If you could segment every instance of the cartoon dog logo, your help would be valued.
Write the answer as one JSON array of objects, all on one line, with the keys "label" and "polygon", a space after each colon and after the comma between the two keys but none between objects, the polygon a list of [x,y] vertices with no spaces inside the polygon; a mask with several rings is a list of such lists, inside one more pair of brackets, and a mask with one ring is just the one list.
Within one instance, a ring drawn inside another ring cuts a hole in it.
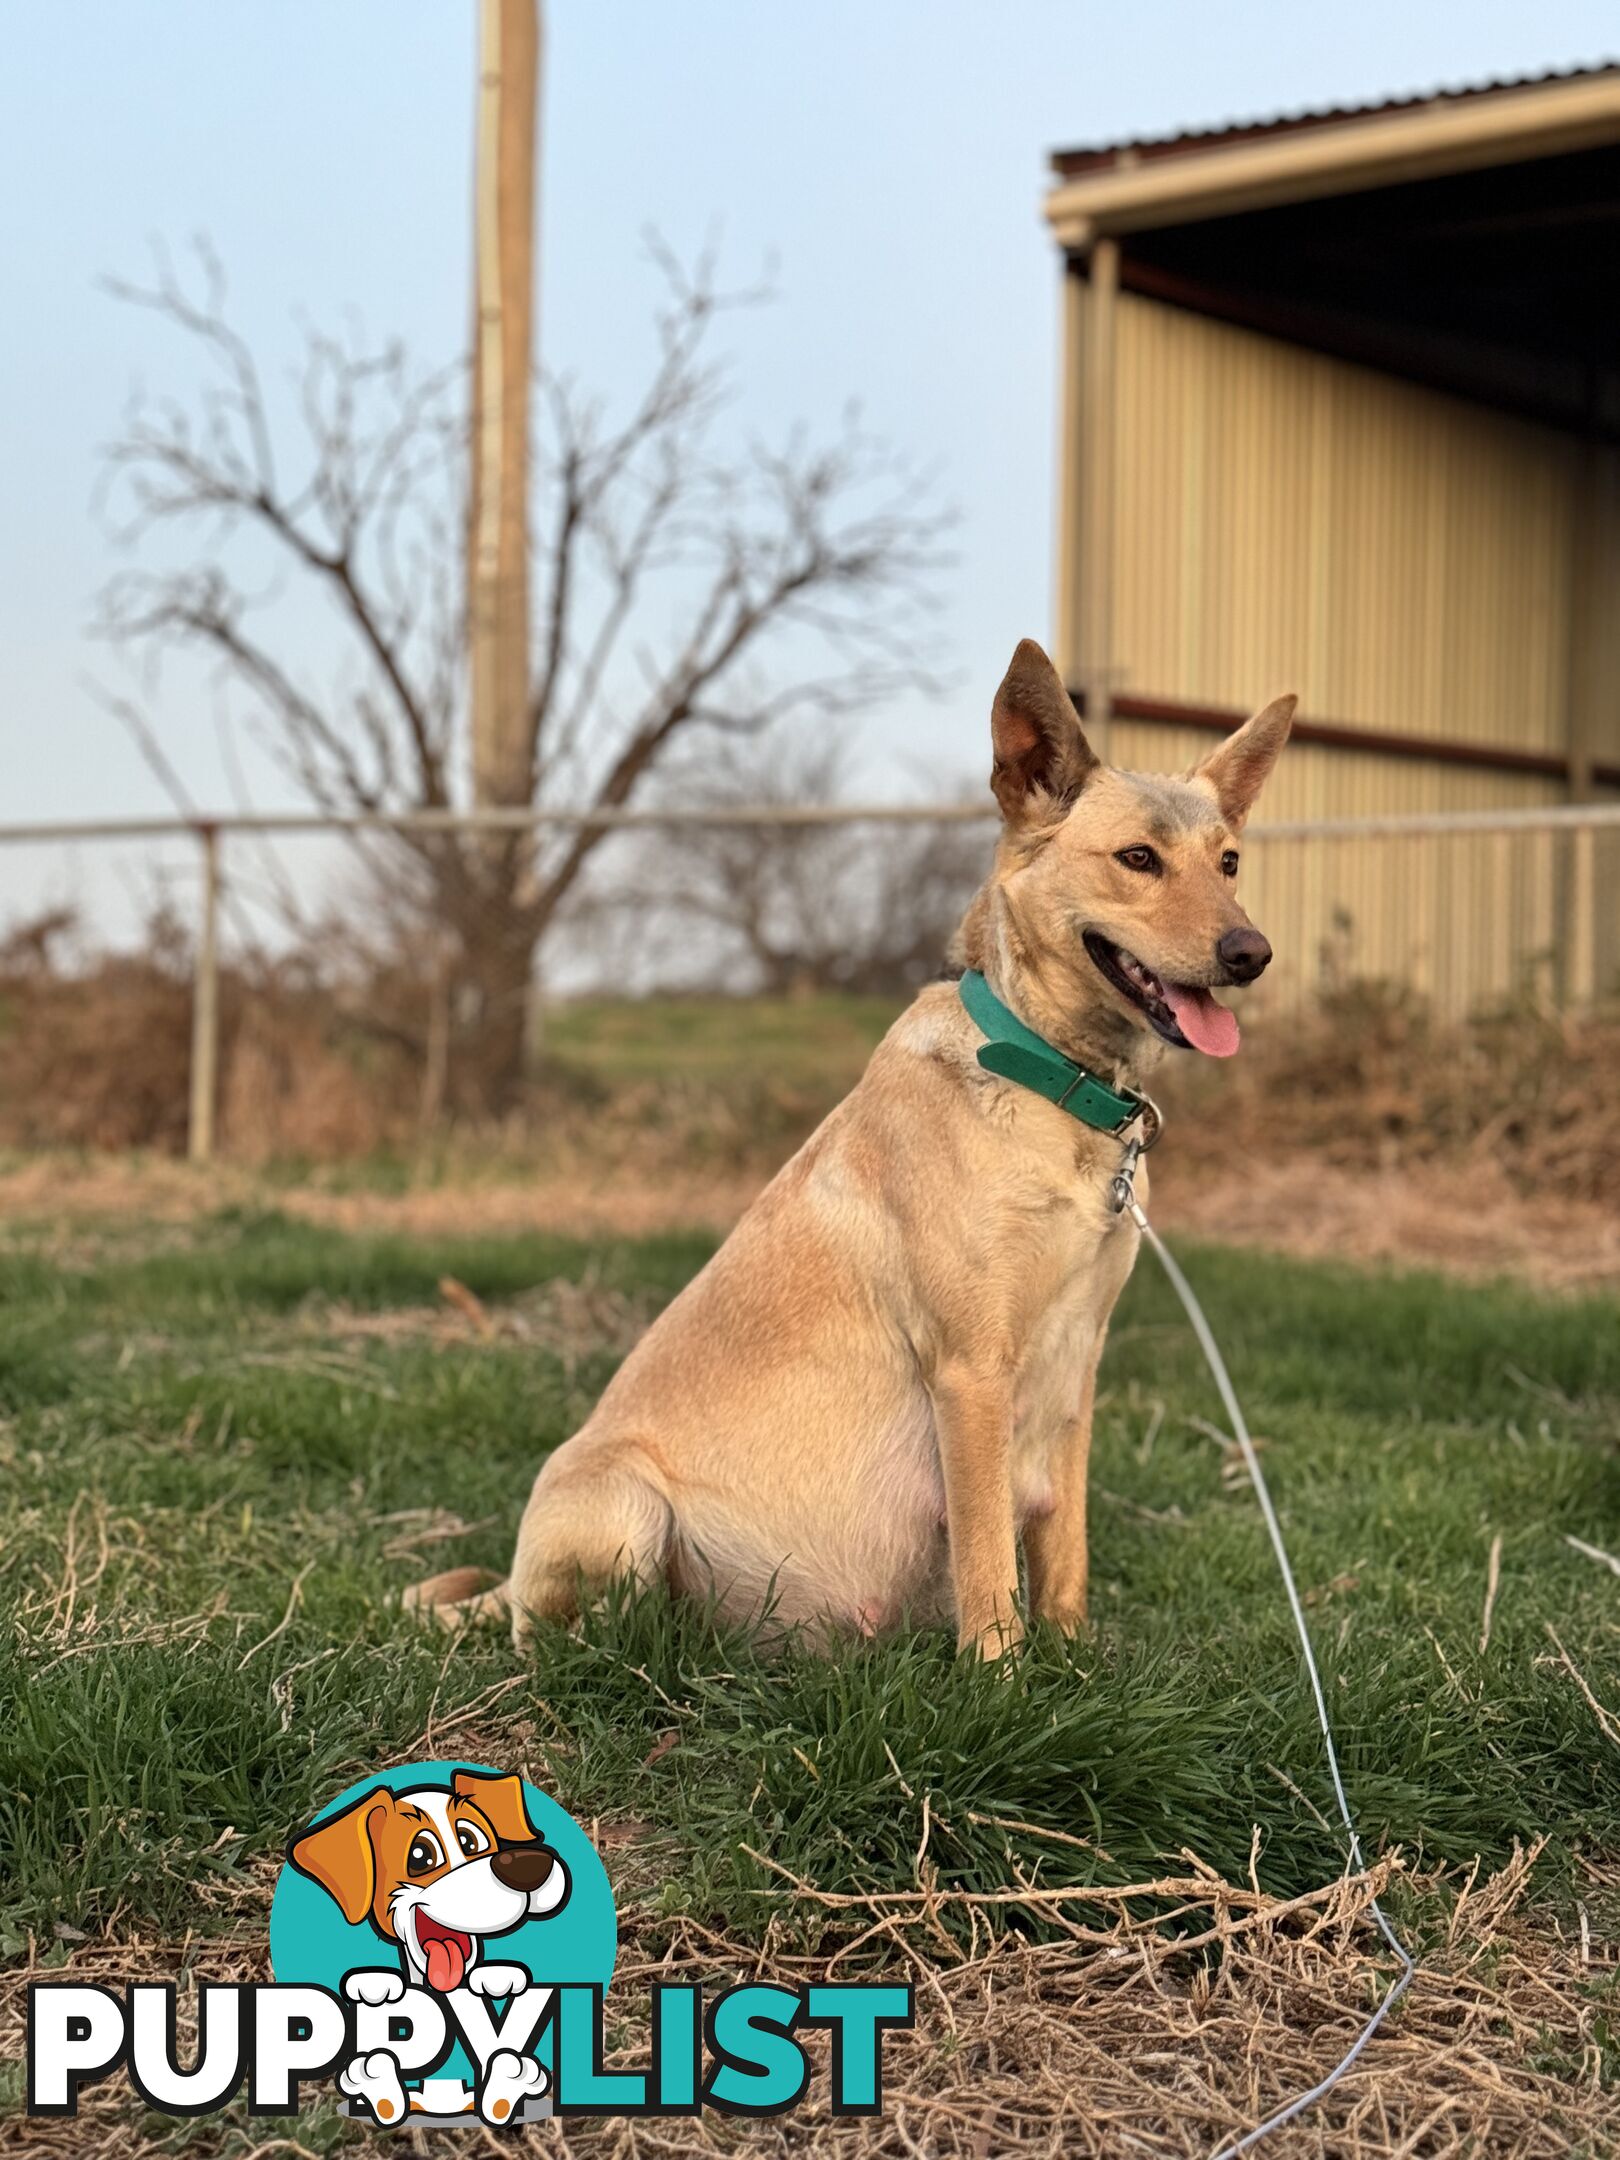
[{"label": "cartoon dog logo", "polygon": [[[297,1835],[287,1850],[291,1864],[333,1898],[351,1927],[366,1922],[400,1956],[400,1971],[355,1971],[346,1976],[345,1993],[372,2005],[401,2000],[408,1985],[448,1996],[461,1989],[487,1999],[507,1999],[528,1992],[531,1976],[522,1964],[484,1959],[483,1943],[561,1910],[570,1895],[570,1877],[561,1856],[545,1844],[527,1816],[521,1778],[456,1770],[445,1787],[420,1786],[396,1793],[381,1784]],[[377,2050],[347,2065],[339,2085],[385,2123],[401,2123],[408,2105],[393,2059]],[[478,2098],[479,2112],[495,2122],[509,2121],[526,2093],[544,2091],[542,2065],[504,2050],[491,2061]],[[469,2106],[472,2096],[462,2087],[430,2096],[456,2112]]]},{"label": "cartoon dog logo", "polygon": [[424,1788],[398,1794],[380,1786],[335,1816],[306,1829],[291,1843],[289,1859],[333,1897],[351,1926],[367,1919],[378,1934],[400,1948],[408,1982],[446,1993],[465,1985],[484,1995],[505,1996],[527,1979],[520,1966],[482,1963],[481,1942],[558,1911],[569,1897],[569,1876],[560,1856],[546,1846],[528,1820],[520,1778],[456,1771],[447,1790]]}]

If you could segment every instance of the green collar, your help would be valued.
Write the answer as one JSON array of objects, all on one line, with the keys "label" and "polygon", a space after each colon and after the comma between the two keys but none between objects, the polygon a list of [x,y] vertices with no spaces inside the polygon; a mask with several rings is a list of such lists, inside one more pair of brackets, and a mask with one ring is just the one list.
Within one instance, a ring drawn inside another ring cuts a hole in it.
[{"label": "green collar", "polygon": [[972,969],[963,974],[959,986],[962,1003],[988,1041],[978,1050],[978,1061],[985,1070],[1016,1083],[1049,1100],[1089,1127],[1111,1134],[1122,1132],[1147,1106],[1147,1098],[1127,1090],[1116,1090],[1054,1047],[1020,1021],[993,992],[982,973]]}]

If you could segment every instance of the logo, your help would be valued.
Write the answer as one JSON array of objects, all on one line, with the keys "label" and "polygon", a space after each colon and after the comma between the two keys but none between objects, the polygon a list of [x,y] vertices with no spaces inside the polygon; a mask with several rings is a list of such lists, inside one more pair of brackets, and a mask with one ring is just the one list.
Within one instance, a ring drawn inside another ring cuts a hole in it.
[{"label": "logo", "polygon": [[606,1990],[618,1947],[616,1916],[607,1872],[582,1829],[556,1802],[515,1775],[473,1766],[417,1763],[350,1787],[290,1841],[271,1911],[270,1958],[277,1982],[314,1984],[356,2007],[355,2051],[337,2073],[349,2112],[395,2128],[408,2116],[433,2124],[472,2116],[500,2128],[550,2112],[550,2024],[558,1984]]},{"label": "logo", "polygon": [[356,1782],[325,1806],[290,1838],[270,1914],[271,1983],[198,1986],[196,2059],[180,2063],[174,1987],[38,1983],[28,1992],[28,2112],[73,2116],[82,2086],[122,2068],[150,2108],[183,2117],[218,2112],[245,2086],[249,2114],[296,2114],[303,2086],[333,2080],[346,2113],[380,2127],[509,2127],[544,2116],[781,2112],[803,2100],[812,2075],[800,2028],[831,2029],[830,2105],[834,2113],[880,2113],[882,2033],[912,2023],[910,1987],[853,1984],[799,1989],[752,1982],[711,1992],[691,1983],[653,1986],[650,2069],[612,2072],[603,2067],[603,2005],[617,1956],[617,1918],[608,1874],[584,1830],[555,1800],[511,1771],[462,1762],[411,1764]]}]

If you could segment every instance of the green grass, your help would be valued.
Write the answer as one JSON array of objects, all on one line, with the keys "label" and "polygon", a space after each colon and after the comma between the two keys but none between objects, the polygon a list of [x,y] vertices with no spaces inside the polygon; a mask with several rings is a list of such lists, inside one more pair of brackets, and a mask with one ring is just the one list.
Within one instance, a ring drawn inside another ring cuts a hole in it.
[{"label": "green grass", "polygon": [[[329,1309],[432,1305],[448,1272],[495,1306],[550,1278],[591,1276],[651,1304],[669,1296],[704,1258],[705,1242],[351,1237],[264,1214],[216,1217],[164,1247],[111,1227],[68,1243],[16,1233],[0,1251],[0,1797],[0,1957],[55,1923],[208,1929],[228,1918],[244,1872],[338,1786],[472,1708],[450,1744],[528,1752],[578,1814],[637,1817],[668,1838],[662,1903],[755,1929],[780,1880],[744,1847],[830,1890],[912,1885],[925,1795],[943,1883],[998,1888],[1015,1865],[1045,1883],[1136,1879],[1182,1852],[1242,1875],[1258,1823],[1261,1883],[1290,1894],[1338,1868],[1319,1740],[1253,1497],[1222,1478],[1222,1449],[1191,1421],[1219,1414],[1178,1308],[1144,1259],[1108,1351],[1093,1473],[1093,1638],[1076,1646],[1038,1636],[1008,1672],[958,1662],[937,1632],[821,1656],[806,1647],[773,1656],[660,1597],[614,1601],[575,1633],[544,1630],[520,1686],[504,1636],[447,1643],[391,1611],[388,1598],[414,1576],[463,1559],[502,1567],[536,1464],[584,1415],[612,1369],[606,1348],[569,1361],[535,1341],[447,1344],[423,1332],[344,1342]],[[1562,1895],[1574,1846],[1620,1847],[1620,1763],[1548,1640],[1549,1621],[1602,1700],[1620,1703],[1620,1584],[1563,1538],[1620,1550],[1620,1335],[1614,1307],[1197,1249],[1187,1255],[1264,1451],[1317,1634],[1347,1780],[1370,1850],[1393,1841],[1427,1865],[1502,1860],[1516,1840],[1552,1834],[1541,1894]],[[475,1528],[453,1542],[387,1554],[420,1509],[447,1509]],[[1478,1651],[1488,1549],[1499,1533],[1503,1568],[1489,1651]],[[973,1819],[992,1816],[1093,1840],[1088,1849]]]},{"label": "green grass", "polygon": [[544,1028],[544,1052],[555,1064],[613,1085],[650,1078],[729,1083],[740,1073],[773,1074],[787,1086],[847,1089],[901,1009],[902,1000],[828,992],[805,998],[700,996],[570,1000],[547,1010]]}]

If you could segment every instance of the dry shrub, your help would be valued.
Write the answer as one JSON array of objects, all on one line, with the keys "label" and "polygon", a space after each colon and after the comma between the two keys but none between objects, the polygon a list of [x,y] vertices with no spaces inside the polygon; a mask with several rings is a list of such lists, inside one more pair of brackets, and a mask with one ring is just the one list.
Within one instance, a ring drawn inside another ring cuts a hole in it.
[{"label": "dry shrub", "polygon": [[[855,1036],[824,1060],[755,1049],[740,1018],[733,1055],[701,1070],[648,1070],[647,1039],[618,1072],[610,1056],[546,1067],[500,1126],[455,1111],[458,1095],[429,1074],[430,967],[424,951],[333,923],[278,958],[225,968],[221,983],[221,1127],[225,1154],[245,1164],[336,1161],[415,1146],[435,1102],[463,1136],[517,1164],[542,1144],[548,1171],[654,1179],[769,1171],[789,1153],[856,1079],[862,1056]],[[1307,1015],[1254,1021],[1243,1056],[1228,1065],[1172,1057],[1154,1084],[1177,1130],[1203,1134],[1200,1150],[1177,1149],[1195,1169],[1310,1158],[1356,1176],[1431,1168],[1476,1173],[1510,1194],[1610,1204],[1620,1200],[1620,1012],[1573,1020],[1529,1004],[1457,1026],[1437,1024],[1416,997],[1384,984],[1354,984],[1327,994]],[[135,953],[83,953],[70,912],[39,918],[0,941],[0,1146],[182,1152],[188,1117],[192,958],[186,931],[160,907]]]},{"label": "dry shrub", "polygon": [[173,917],[159,910],[149,920],[143,949],[82,960],[74,951],[77,923],[69,910],[24,923],[0,943],[0,1143],[23,1147],[62,1145],[110,1149],[146,1147],[175,1151],[184,1145],[187,1113],[191,1001],[187,942]]},{"label": "dry shrub", "polygon": [[413,1129],[411,1078],[400,1053],[383,1049],[362,1060],[358,1043],[335,1041],[331,1017],[309,1001],[258,997],[243,1005],[225,1051],[221,1114],[222,1144],[233,1159],[256,1166],[290,1158],[333,1161],[360,1156],[408,1138]]},{"label": "dry shrub", "polygon": [[[73,911],[58,911],[18,926],[0,943],[0,1146],[184,1152],[189,1118],[193,952],[189,933],[161,904],[149,913],[139,950],[86,952]],[[421,1085],[407,1048],[367,1014],[365,998],[346,999],[297,951],[276,960],[222,967],[220,981],[220,1127],[227,1152],[250,1164],[295,1157],[335,1161],[399,1143],[414,1131]]]},{"label": "dry shrub", "polygon": [[1607,1202],[1620,1201],[1620,1013],[1577,1020],[1529,1005],[1487,1015],[1462,1026],[1439,1026],[1411,993],[1374,983],[1353,985],[1324,997],[1314,1011],[1297,1019],[1274,1017],[1251,1027],[1243,1055],[1227,1067],[1180,1059],[1166,1067],[1160,1097],[1167,1112],[1218,1124],[1222,1149],[1262,1156],[1309,1154],[1350,1171],[1386,1171],[1422,1165],[1472,1163],[1502,1172],[1516,1190]]}]

